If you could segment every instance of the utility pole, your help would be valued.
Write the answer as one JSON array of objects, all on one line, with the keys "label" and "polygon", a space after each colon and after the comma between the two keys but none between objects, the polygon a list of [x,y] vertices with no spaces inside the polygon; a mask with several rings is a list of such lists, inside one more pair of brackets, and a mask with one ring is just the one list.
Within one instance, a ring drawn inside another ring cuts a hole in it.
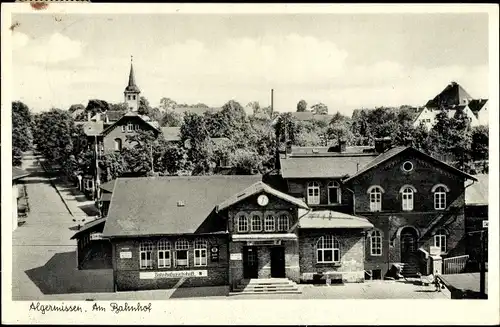
[{"label": "utility pole", "polygon": [[101,217],[101,212],[99,194],[99,190],[100,180],[99,173],[98,160],[99,156],[98,143],[98,139],[96,134],[95,137],[95,178],[94,185],[95,193],[94,191],[96,207],[97,207],[99,213],[99,217]]},{"label": "utility pole", "polygon": [[270,115],[271,117],[270,118],[272,119],[274,111],[274,89],[271,89],[271,115]]}]

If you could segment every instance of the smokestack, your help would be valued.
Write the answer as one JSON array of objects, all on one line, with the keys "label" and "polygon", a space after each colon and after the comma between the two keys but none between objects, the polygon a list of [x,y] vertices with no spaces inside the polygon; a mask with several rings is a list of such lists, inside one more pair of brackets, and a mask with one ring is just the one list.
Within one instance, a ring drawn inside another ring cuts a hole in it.
[{"label": "smokestack", "polygon": [[271,89],[271,117],[274,111],[274,89]]}]

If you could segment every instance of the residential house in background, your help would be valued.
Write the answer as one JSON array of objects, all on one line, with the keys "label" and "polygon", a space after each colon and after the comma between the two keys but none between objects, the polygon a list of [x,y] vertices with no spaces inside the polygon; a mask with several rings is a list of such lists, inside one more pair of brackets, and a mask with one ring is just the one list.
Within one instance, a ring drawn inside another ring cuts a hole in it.
[{"label": "residential house in background", "polygon": [[451,82],[444,90],[435,97],[427,102],[417,115],[413,123],[415,127],[423,124],[427,129],[431,129],[435,123],[437,115],[442,107],[444,109],[448,111],[448,117],[453,117],[459,112],[463,112],[470,120],[471,126],[488,125],[488,99],[475,99],[466,92],[462,86],[455,82]]}]

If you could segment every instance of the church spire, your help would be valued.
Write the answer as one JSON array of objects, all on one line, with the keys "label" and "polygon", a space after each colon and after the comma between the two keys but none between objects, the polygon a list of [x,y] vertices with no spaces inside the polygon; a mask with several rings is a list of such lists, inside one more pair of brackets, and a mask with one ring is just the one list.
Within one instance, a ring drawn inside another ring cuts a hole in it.
[{"label": "church spire", "polygon": [[131,56],[131,61],[129,77],[128,85],[125,90],[127,92],[135,92],[140,93],[140,91],[136,84],[135,80],[135,76],[133,66],[133,56]]}]

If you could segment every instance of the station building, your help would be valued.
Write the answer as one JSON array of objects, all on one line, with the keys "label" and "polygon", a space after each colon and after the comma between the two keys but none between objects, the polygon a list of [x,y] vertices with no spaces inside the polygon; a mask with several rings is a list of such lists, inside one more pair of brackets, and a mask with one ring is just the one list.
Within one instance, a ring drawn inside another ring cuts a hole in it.
[{"label": "station building", "polygon": [[110,245],[115,287],[117,291],[181,287],[229,285],[232,289],[248,279],[286,278],[297,283],[329,278],[349,283],[384,277],[394,263],[405,263],[407,274],[419,272],[431,246],[439,246],[443,256],[463,254],[465,250],[464,195],[467,180],[474,182],[475,178],[410,147],[386,147],[379,143],[374,149],[348,148],[293,148],[280,155],[279,164],[274,176],[203,176],[118,178],[114,183],[102,236]]}]

